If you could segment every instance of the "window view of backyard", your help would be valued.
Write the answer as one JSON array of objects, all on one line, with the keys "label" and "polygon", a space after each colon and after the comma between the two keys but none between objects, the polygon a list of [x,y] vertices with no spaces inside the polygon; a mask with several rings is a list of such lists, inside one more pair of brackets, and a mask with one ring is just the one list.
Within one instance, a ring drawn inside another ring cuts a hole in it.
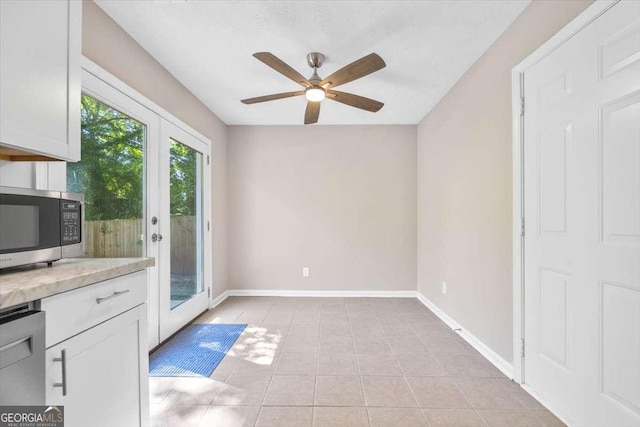
[{"label": "window view of backyard", "polygon": [[190,147],[172,139],[169,146],[170,174],[171,255],[171,308],[174,308],[202,290],[202,260],[201,235],[202,220],[200,215],[201,193],[199,176],[201,172],[202,155]]},{"label": "window view of backyard", "polygon": [[[146,255],[145,243],[146,225],[145,216],[146,182],[145,159],[146,128],[144,124],[87,95],[83,95],[81,119],[81,161],[67,165],[67,191],[81,193],[85,195],[85,220],[83,234],[85,245],[85,256],[96,258],[140,257]],[[201,251],[201,211],[201,198],[200,179],[202,155],[184,144],[170,140],[170,210],[171,308],[175,307],[203,289]]]},{"label": "window view of backyard", "polygon": [[67,189],[71,192],[83,193],[85,197],[85,221],[83,235],[85,242],[85,256],[94,258],[111,257],[138,257],[146,255],[143,238],[146,231],[144,226],[145,138],[145,125],[88,96],[82,95],[81,129],[81,162],[69,163],[67,167]]}]

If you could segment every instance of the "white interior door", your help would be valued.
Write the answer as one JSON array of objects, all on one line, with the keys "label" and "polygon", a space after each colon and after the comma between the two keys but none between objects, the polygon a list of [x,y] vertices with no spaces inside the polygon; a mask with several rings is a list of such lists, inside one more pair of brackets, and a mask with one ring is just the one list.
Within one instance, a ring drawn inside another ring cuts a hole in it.
[{"label": "white interior door", "polygon": [[575,426],[640,426],[640,2],[622,0],[545,58],[525,72],[524,167],[524,206],[527,228],[524,242],[525,260],[525,383]]},{"label": "white interior door", "polygon": [[159,168],[160,180],[159,211],[157,229],[159,254],[160,294],[160,341],[164,340],[208,308],[210,275],[210,256],[208,232],[209,226],[209,188],[208,145],[177,126],[165,120],[161,120],[160,135]]}]

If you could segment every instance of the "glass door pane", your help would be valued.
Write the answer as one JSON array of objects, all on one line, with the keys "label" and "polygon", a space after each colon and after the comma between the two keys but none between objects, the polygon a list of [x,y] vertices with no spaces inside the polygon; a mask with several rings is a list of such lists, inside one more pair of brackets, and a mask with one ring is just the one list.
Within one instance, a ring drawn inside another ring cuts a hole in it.
[{"label": "glass door pane", "polygon": [[171,310],[203,291],[203,267],[202,228],[203,224],[202,215],[202,154],[190,147],[170,138],[169,148],[170,222],[170,303]]},{"label": "glass door pane", "polygon": [[146,256],[144,237],[146,233],[144,217],[145,213],[145,145],[147,129],[144,124],[87,95],[82,95],[81,127],[81,161],[67,164],[67,191],[85,194],[85,220],[83,234],[86,257],[98,258],[105,257],[137,257]]},{"label": "glass door pane", "polygon": [[[159,335],[161,341],[169,337],[207,309],[209,305],[209,285],[211,273],[209,262],[205,264],[204,259],[210,259],[210,244],[205,237],[209,203],[208,184],[210,177],[206,157],[208,153],[208,145],[182,128],[162,118],[160,122],[159,167],[159,220],[157,225],[158,241],[154,245],[160,250],[157,262],[159,269]],[[150,232],[156,232],[153,225]]]}]

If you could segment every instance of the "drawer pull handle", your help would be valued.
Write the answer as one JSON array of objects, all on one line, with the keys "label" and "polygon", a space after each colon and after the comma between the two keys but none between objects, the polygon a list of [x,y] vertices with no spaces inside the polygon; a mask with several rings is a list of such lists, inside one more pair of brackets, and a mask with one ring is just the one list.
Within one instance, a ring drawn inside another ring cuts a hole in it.
[{"label": "drawer pull handle", "polygon": [[52,360],[55,362],[61,362],[62,378],[62,382],[60,383],[55,383],[54,382],[53,387],[61,387],[62,389],[62,395],[65,396],[67,395],[67,390],[66,367],[66,350],[61,350],[61,356],[62,357],[58,358],[57,357]]},{"label": "drawer pull handle", "polygon": [[114,292],[114,294],[109,296],[100,298],[96,298],[96,302],[97,304],[101,304],[101,303],[114,298],[125,294],[130,292],[130,290],[128,289],[126,290],[121,291],[117,292]]}]

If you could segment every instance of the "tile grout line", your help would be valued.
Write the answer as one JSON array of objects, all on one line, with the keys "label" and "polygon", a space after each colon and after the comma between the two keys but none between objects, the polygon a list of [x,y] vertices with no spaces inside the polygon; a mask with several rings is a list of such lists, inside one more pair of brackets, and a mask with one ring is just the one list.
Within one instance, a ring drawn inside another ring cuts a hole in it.
[{"label": "tile grout line", "polygon": [[[399,369],[405,384],[409,390],[413,398],[420,413],[421,417],[427,426],[430,424],[426,418],[415,393],[408,382],[405,373],[402,369],[394,351],[389,342],[387,335],[382,328],[382,333],[388,345],[392,355],[393,359],[398,367]],[[406,320],[401,313],[402,320],[406,322]],[[425,347],[430,355],[430,350],[425,345]],[[407,327],[409,327],[407,323]],[[414,333],[413,329],[411,328]]]},{"label": "tile grout line", "polygon": [[[265,405],[265,400],[273,381],[274,376],[273,373],[270,377],[269,384],[266,389],[262,400],[261,409],[260,409],[258,417],[256,419],[256,423]],[[268,313],[270,313],[273,309],[273,305],[275,305],[275,302],[271,307]],[[275,366],[274,368],[274,373],[275,371]]]},{"label": "tile grout line", "polygon": [[[422,338],[416,334],[419,340],[427,349],[435,361],[442,369],[447,375],[446,378],[448,378],[461,395],[469,405],[470,409],[474,412],[486,427],[486,424],[484,420],[477,412],[467,397],[463,392],[450,374],[448,370],[446,370],[428,347],[424,342]],[[422,409],[421,411],[424,418],[424,412]],[[428,421],[425,416],[425,422],[429,423]],[[431,312],[430,311],[427,307],[427,311]]]},{"label": "tile grout line", "polygon": [[[272,378],[275,376],[280,362],[281,355],[282,349],[280,352],[276,357],[275,350],[274,351],[274,364],[273,369],[271,374]],[[269,316],[274,310],[276,304],[275,299],[273,304],[272,304],[270,309],[267,313],[267,314],[260,324],[260,326],[263,326],[266,320]],[[284,342],[286,339],[286,337],[290,328],[290,323],[287,329],[287,330],[287,331],[283,340],[283,349],[284,347]],[[265,399],[266,397],[267,391],[266,393],[265,391]]]},{"label": "tile grout line", "polygon": [[322,322],[323,304],[321,300],[320,305],[318,327],[318,335],[316,353],[316,365],[314,373],[315,377],[314,386],[314,391],[312,401],[312,407],[313,405],[312,413],[312,417],[311,424],[313,427],[313,422],[315,415],[315,409],[316,397],[318,386],[317,387],[318,379],[318,366],[320,354],[320,344],[322,333]]},{"label": "tile grout line", "polygon": [[[354,352],[354,358],[356,362],[356,367],[358,372],[358,376],[364,403],[365,408],[367,415],[367,420],[370,427],[371,427],[371,419],[366,395],[364,391],[364,386],[362,376],[360,369],[360,364],[355,343],[355,339],[352,326],[350,317],[347,309],[345,304],[345,310],[347,313],[347,319],[349,327],[351,334],[351,339]],[[369,301],[367,301],[367,305],[370,307]]]},{"label": "tile grout line", "polygon": [[[423,344],[427,350],[428,354],[436,363],[442,370],[446,375],[447,378],[449,378],[449,374],[447,370],[443,367],[437,359],[432,351],[429,347],[418,334],[416,330],[411,326],[407,322],[408,326],[415,335],[419,342]],[[430,423],[426,416],[425,410],[431,409],[421,407],[414,390],[409,383],[407,377],[406,373],[400,367],[404,379],[411,392],[416,400],[421,415],[427,426],[430,426]],[[403,315],[403,319],[405,319]],[[396,359],[397,362],[397,356]]]}]

